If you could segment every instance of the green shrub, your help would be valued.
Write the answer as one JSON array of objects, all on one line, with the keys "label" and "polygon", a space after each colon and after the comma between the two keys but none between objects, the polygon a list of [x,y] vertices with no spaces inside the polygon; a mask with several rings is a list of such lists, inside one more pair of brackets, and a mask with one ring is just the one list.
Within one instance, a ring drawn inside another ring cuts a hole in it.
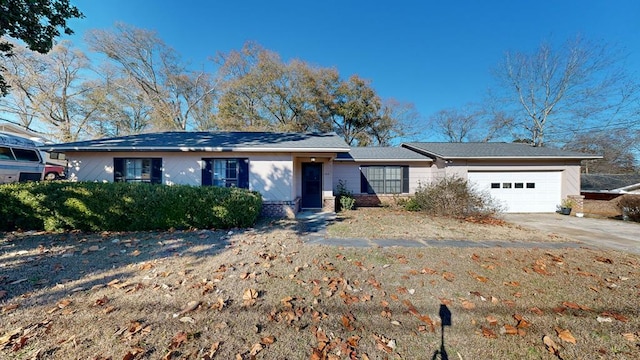
[{"label": "green shrub", "polygon": [[58,231],[64,230],[111,231],[165,230],[171,228],[220,228],[245,227],[253,225],[260,214],[262,203],[261,194],[243,189],[233,188],[152,185],[141,183],[90,183],[45,182],[0,185],[0,231],[10,231],[15,229]]},{"label": "green shrub", "polygon": [[421,211],[421,207],[420,206],[415,199],[416,198],[410,198],[401,205],[404,206],[405,210],[410,211]]},{"label": "green shrub", "polygon": [[350,210],[354,209],[355,205],[355,199],[350,191],[347,189],[345,180],[339,180],[337,187],[338,193],[338,202],[340,206],[339,211],[346,210]]},{"label": "green shrub", "polygon": [[623,217],[627,220],[636,222],[640,222],[640,196],[636,195],[623,195],[620,199],[618,203],[619,208],[623,211]]},{"label": "green shrub", "polygon": [[491,216],[502,211],[501,206],[486,192],[479,191],[465,180],[457,177],[446,177],[438,181],[426,185],[420,184],[412,199],[407,202],[405,209],[413,211],[422,211],[431,215],[442,216],[462,217],[473,216]]}]

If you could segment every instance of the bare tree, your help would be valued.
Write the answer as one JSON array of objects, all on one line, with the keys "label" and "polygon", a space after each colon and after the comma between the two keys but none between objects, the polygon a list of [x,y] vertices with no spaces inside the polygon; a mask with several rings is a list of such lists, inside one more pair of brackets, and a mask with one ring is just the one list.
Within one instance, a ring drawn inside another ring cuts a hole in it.
[{"label": "bare tree", "polygon": [[105,55],[116,64],[132,81],[144,95],[143,99],[153,111],[151,122],[156,129],[173,129],[184,130],[194,128],[211,127],[211,115],[214,111],[216,87],[211,76],[206,72],[189,70],[181,62],[178,54],[161,40],[155,32],[136,28],[125,24],[116,24],[115,30],[94,30],[86,37],[91,49]]},{"label": "bare tree", "polygon": [[9,97],[0,98],[0,111],[13,115],[14,120],[3,118],[3,120],[12,122],[29,130],[34,131],[34,127],[37,123],[36,111],[34,108],[35,97],[38,92],[37,83],[40,73],[42,69],[42,65],[38,58],[33,56],[31,51],[22,46],[15,46],[11,42],[12,56],[6,59],[1,66],[5,69],[4,76],[7,86],[13,87],[13,91]]},{"label": "bare tree", "polygon": [[602,155],[602,159],[591,160],[583,162],[583,170],[587,173],[600,173],[617,174],[634,173],[639,171],[640,167],[638,163],[637,150],[633,148],[638,142],[638,133],[631,132],[627,130],[617,130],[615,131],[580,134],[565,144],[564,148],[566,149]]},{"label": "bare tree", "polygon": [[639,120],[627,118],[639,94],[638,87],[626,73],[623,67],[623,57],[618,50],[606,44],[585,41],[580,38],[567,42],[557,49],[544,42],[535,53],[508,52],[495,74],[501,85],[505,109],[513,111],[513,126],[521,130],[534,146],[543,146],[547,140],[560,140],[564,137],[587,130],[607,129],[639,125]]},{"label": "bare tree", "polygon": [[467,104],[460,108],[451,108],[441,110],[431,116],[428,122],[431,128],[437,134],[443,135],[447,142],[487,142],[503,135],[506,125],[512,121],[505,112],[497,108],[493,107],[491,103],[483,104]]},{"label": "bare tree", "polygon": [[14,43],[14,48],[19,55],[8,58],[9,64],[6,69],[16,70],[7,76],[14,91],[1,102],[2,109],[17,116],[25,126],[31,127],[35,121],[48,128],[50,137],[63,141],[74,141],[86,135],[87,125],[96,109],[86,106],[84,98],[88,90],[84,72],[89,71],[89,63],[87,57],[80,50],[72,48],[70,42],[62,42],[54,47],[49,54],[45,55],[30,51]]},{"label": "bare tree", "polygon": [[419,122],[420,116],[414,104],[407,102],[403,102],[392,98],[390,99],[383,99],[382,103],[382,107],[380,111],[381,122],[380,126],[372,127],[370,133],[375,140],[374,143],[380,146],[387,146],[391,145],[392,140],[402,137],[409,138],[418,135],[419,131]]},{"label": "bare tree", "polygon": [[452,108],[441,110],[430,117],[429,122],[436,132],[440,133],[445,136],[448,142],[463,142],[470,141],[470,137],[474,131],[477,131],[479,124],[478,114],[467,110],[469,109],[460,110]]},{"label": "bare tree", "polygon": [[97,108],[90,124],[92,134],[99,137],[128,135],[143,132],[149,128],[152,109],[148,103],[143,100],[144,96],[131,78],[122,75],[120,71],[109,64],[102,64],[99,76],[89,82],[89,90],[85,99],[86,106]]}]

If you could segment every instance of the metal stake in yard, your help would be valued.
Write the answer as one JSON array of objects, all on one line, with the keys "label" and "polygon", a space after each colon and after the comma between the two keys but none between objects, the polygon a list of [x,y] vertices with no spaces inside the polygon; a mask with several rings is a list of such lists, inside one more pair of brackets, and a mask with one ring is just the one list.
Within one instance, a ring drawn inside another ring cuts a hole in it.
[{"label": "metal stake in yard", "polygon": [[439,354],[441,360],[448,360],[448,355],[446,351],[444,337],[444,326],[452,326],[451,313],[447,306],[441,303],[439,311],[439,315],[441,319],[441,345],[440,349],[435,351],[432,360],[437,359]]}]

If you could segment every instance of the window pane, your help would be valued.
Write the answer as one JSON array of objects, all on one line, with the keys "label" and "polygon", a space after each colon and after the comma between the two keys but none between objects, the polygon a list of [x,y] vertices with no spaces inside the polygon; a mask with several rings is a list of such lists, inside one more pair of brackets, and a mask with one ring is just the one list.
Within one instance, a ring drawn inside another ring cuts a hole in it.
[{"label": "window pane", "polygon": [[534,189],[535,187],[535,183],[527,183],[526,186],[526,188],[530,189]]},{"label": "window pane", "polygon": [[141,179],[146,181],[150,181],[151,177],[151,159],[142,159],[141,170]]},{"label": "window pane", "polygon": [[500,183],[491,183],[491,188],[494,189],[499,189],[500,187]]},{"label": "window pane", "polygon": [[516,183],[514,184],[515,186],[513,187],[520,189],[524,188],[524,184],[522,183]]},{"label": "window pane", "polygon": [[512,184],[510,183],[503,183],[502,189],[503,187],[503,189],[506,188],[511,188],[512,186]]},{"label": "window pane", "polygon": [[385,186],[384,193],[388,194],[393,193],[400,193],[402,189],[401,185],[402,173],[400,167],[385,167]]},{"label": "window pane", "polygon": [[227,160],[226,178],[229,179],[233,179],[237,178],[237,160],[235,159],[229,159],[231,160]]},{"label": "window pane", "polygon": [[0,147],[0,159],[5,160],[15,160],[12,153],[10,149],[5,147]]},{"label": "window pane", "polygon": [[13,151],[17,161],[27,161],[38,162],[41,160],[40,159],[36,151],[34,150],[18,149],[14,148]]},{"label": "window pane", "polygon": [[214,186],[225,187],[236,187],[238,184],[238,159],[213,159],[213,179],[212,183]]},{"label": "window pane", "polygon": [[152,159],[125,159],[125,182],[151,182],[151,169]]},{"label": "window pane", "polygon": [[50,158],[53,159],[62,160],[66,160],[66,155],[64,153],[52,152],[50,154]]},{"label": "window pane", "polygon": [[401,180],[401,168],[399,167],[386,167],[385,170],[385,179],[388,180]]},{"label": "window pane", "polygon": [[372,193],[384,193],[384,167],[369,167],[368,176],[369,183],[371,187]]},{"label": "window pane", "polygon": [[386,183],[385,193],[390,194],[394,194],[401,193],[402,187],[401,188],[402,183],[401,180],[387,180]]},{"label": "window pane", "polygon": [[132,180],[140,179],[141,175],[142,161],[141,159],[127,159],[125,160],[126,166],[126,172],[125,176],[127,180],[127,181]]}]

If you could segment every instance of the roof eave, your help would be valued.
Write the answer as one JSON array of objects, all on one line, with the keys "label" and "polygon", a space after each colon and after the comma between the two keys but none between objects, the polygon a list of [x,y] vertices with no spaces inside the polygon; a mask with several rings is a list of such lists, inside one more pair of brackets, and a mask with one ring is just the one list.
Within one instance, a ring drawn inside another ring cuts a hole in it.
[{"label": "roof eave", "polygon": [[603,156],[485,156],[463,157],[452,156],[446,157],[438,156],[444,160],[484,160],[488,159],[493,160],[547,160],[552,159],[556,160],[560,159],[565,160],[586,160],[601,159]]},{"label": "roof eave", "polygon": [[350,148],[294,148],[260,147],[190,147],[186,146],[182,147],[108,147],[78,146],[48,146],[50,147],[42,146],[41,149],[45,151],[58,151],[81,152],[124,152],[131,151],[154,152],[164,151],[165,152],[316,152],[314,153],[323,152],[329,153],[344,152],[349,152]]},{"label": "roof eave", "polygon": [[338,159],[334,159],[334,161],[339,162],[429,162],[429,163],[433,162],[433,160],[428,158],[422,159],[372,159],[364,158],[352,159],[354,158],[348,159],[342,159],[336,158]]}]

